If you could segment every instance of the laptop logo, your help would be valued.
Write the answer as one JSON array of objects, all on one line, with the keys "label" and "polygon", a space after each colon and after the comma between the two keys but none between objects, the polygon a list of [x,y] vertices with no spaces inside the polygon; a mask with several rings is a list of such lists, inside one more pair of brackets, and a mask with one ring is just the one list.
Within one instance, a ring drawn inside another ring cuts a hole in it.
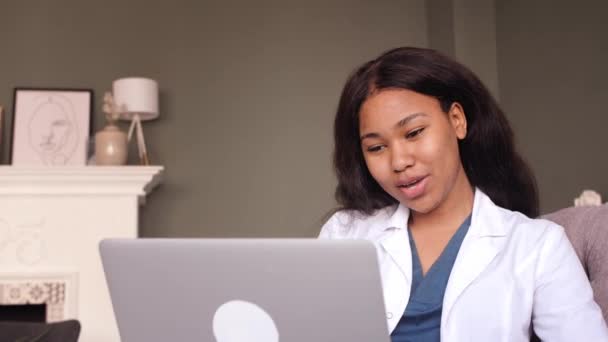
[{"label": "laptop logo", "polygon": [[217,342],[279,342],[279,335],[275,323],[269,314],[259,306],[250,302],[238,300],[232,300],[221,305],[216,311],[213,318],[213,332]]}]

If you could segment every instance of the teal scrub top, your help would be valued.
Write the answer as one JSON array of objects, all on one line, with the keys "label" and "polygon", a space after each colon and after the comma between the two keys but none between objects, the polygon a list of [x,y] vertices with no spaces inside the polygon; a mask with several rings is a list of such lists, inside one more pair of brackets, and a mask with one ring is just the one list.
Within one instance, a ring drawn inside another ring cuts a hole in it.
[{"label": "teal scrub top", "polygon": [[422,268],[415,243],[408,228],[412,257],[412,285],[408,304],[402,317],[391,335],[392,342],[439,342],[443,299],[448,280],[461,245],[468,231],[471,221],[470,214],[450,240],[440,256],[423,277]]}]

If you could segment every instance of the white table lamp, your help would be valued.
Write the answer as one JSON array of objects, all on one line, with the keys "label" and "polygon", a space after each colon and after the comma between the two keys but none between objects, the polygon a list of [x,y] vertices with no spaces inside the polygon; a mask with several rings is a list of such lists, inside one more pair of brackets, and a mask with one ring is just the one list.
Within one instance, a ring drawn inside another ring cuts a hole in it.
[{"label": "white table lamp", "polygon": [[156,119],[159,115],[158,83],[154,80],[146,78],[134,77],[117,79],[113,83],[113,93],[114,101],[119,110],[121,119],[132,121],[128,133],[129,142],[135,130],[137,137],[138,150],[140,161],[142,165],[149,165],[149,162],[141,121],[144,121]]}]

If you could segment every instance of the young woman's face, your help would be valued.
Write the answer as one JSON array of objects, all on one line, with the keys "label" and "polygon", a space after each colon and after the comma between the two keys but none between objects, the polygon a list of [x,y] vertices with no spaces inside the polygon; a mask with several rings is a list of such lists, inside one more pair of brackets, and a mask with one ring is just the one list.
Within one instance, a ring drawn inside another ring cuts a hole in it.
[{"label": "young woman's face", "polygon": [[360,123],[359,129],[361,146],[366,164],[372,176],[385,191],[401,203],[416,212],[426,214],[441,206],[449,196],[458,198],[460,192],[465,191],[463,184],[470,187],[460,160],[458,145],[458,139],[463,139],[466,135],[466,120],[461,105],[454,103],[447,114],[442,111],[439,101],[432,97],[404,89],[386,89],[372,94],[363,104],[359,113]]}]

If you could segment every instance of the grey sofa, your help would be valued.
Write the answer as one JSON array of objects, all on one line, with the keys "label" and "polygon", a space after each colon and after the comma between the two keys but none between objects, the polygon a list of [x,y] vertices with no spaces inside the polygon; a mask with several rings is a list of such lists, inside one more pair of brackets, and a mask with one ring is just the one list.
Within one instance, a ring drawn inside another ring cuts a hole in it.
[{"label": "grey sofa", "polygon": [[564,227],[566,233],[581,261],[590,280],[594,293],[594,298],[601,308],[605,319],[608,321],[608,203],[600,206],[594,206],[572,207],[563,209],[543,216],[543,218],[553,221]]}]

